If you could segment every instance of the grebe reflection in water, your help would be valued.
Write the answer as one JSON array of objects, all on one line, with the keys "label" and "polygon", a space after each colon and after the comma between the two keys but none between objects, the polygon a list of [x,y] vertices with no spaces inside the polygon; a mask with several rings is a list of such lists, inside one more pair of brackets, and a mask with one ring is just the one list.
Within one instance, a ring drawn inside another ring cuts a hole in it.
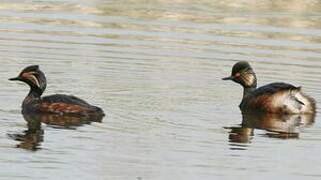
[{"label": "grebe reflection in water", "polygon": [[93,122],[101,122],[103,117],[101,116],[96,118],[79,116],[74,116],[62,115],[46,113],[23,113],[23,116],[27,123],[27,130],[25,130],[21,133],[12,133],[8,134],[9,137],[19,142],[16,148],[20,148],[28,150],[35,151],[41,149],[41,144],[44,140],[44,136],[45,132],[41,125],[43,123],[55,128],[71,129],[72,130],[76,129],[76,127],[86,124],[89,124]]},{"label": "grebe reflection in water", "polygon": [[253,130],[258,129],[264,130],[267,132],[262,136],[284,139],[299,138],[300,128],[307,127],[313,124],[315,116],[315,114],[282,114],[260,113],[242,113],[242,122],[240,126],[230,127],[226,129],[230,129],[229,136],[229,141],[239,143],[250,143],[255,134]]}]

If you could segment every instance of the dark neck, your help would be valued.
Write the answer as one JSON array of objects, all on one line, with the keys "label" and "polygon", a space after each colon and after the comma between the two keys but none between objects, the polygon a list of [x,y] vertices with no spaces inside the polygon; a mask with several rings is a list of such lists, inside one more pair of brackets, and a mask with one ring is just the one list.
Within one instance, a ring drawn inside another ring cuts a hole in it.
[{"label": "dark neck", "polygon": [[30,90],[28,94],[24,100],[23,102],[23,106],[31,103],[37,100],[39,100],[42,94],[42,93],[39,89],[31,88],[30,89]]},{"label": "dark neck", "polygon": [[253,87],[244,87],[243,92],[243,99],[253,92],[256,88],[256,86],[251,86]]}]

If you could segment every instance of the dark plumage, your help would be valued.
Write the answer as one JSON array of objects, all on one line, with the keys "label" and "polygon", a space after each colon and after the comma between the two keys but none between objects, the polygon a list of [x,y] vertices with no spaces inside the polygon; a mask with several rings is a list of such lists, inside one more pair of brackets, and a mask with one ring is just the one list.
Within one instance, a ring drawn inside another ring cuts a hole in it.
[{"label": "dark plumage", "polygon": [[296,87],[290,84],[284,83],[273,83],[257,88],[257,81],[256,76],[252,68],[249,63],[244,61],[240,61],[233,66],[232,72],[231,76],[222,79],[225,80],[231,80],[242,85],[244,90],[243,98],[239,108],[243,111],[260,111],[272,113],[291,114],[315,113],[316,106],[314,99],[306,95],[301,91],[301,87]]},{"label": "dark plumage", "polygon": [[279,82],[275,82],[277,83],[271,83],[260,87],[255,90],[252,94],[258,96],[264,94],[273,94],[280,91],[287,90],[299,90],[300,88],[301,87],[296,87],[290,84]]},{"label": "dark plumage", "polygon": [[41,97],[46,88],[46,79],[44,74],[39,68],[39,66],[35,65],[33,66],[29,66],[22,70],[18,77],[9,79],[10,80],[16,80],[24,82],[30,86],[30,90],[29,93],[22,103],[22,113],[51,113],[63,115],[91,116],[104,116],[104,112],[101,108],[91,105],[85,101],[77,97],[70,95],[57,94],[43,97]]}]

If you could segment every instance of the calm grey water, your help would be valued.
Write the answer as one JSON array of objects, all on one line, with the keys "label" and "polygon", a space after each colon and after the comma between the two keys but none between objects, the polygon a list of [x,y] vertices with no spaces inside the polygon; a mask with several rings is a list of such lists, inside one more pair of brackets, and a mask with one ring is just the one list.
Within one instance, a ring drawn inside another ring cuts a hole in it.
[{"label": "calm grey water", "polygon": [[[95,179],[99,180],[116,179],[237,179],[321,179],[321,113],[312,121],[296,122],[306,117],[287,117],[283,120],[270,122],[263,119],[255,125],[241,125],[242,116],[238,108],[242,93],[241,87],[234,83],[221,81],[222,77],[229,75],[232,65],[239,60],[248,60],[256,70],[260,85],[277,81],[285,81],[301,87],[321,104],[321,3],[315,0],[263,1],[173,0],[169,1],[126,0],[110,1],[98,0],[3,0],[0,4],[0,52],[1,58],[0,77],[0,179],[28,180],[35,179]],[[28,126],[20,112],[20,105],[29,88],[25,84],[7,81],[11,77],[16,76],[21,69],[30,64],[38,64],[47,75],[48,83],[46,94],[58,93],[73,94],[103,108],[107,115],[101,123],[97,122],[67,126],[51,125],[42,123],[40,133],[31,134],[25,141],[19,137],[28,134]],[[31,150],[29,146],[36,146],[37,150]]]}]

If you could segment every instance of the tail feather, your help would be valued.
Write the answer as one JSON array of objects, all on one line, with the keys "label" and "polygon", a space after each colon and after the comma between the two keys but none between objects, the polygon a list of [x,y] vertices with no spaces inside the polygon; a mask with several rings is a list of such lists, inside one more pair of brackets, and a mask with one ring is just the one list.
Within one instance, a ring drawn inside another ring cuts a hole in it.
[{"label": "tail feather", "polygon": [[91,111],[92,109],[91,113],[99,116],[105,116],[105,114],[103,110],[99,107],[95,106],[91,106]]}]

